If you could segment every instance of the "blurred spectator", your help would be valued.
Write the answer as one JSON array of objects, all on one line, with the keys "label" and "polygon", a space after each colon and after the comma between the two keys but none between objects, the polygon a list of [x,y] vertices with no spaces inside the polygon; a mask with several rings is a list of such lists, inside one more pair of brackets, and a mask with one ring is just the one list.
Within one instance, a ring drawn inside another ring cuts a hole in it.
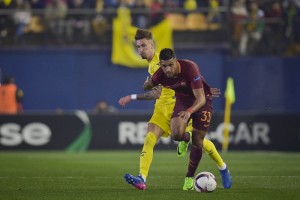
[{"label": "blurred spectator", "polygon": [[14,78],[11,76],[7,76],[4,78],[3,85],[0,86],[0,114],[17,114],[22,112],[23,111],[22,104],[23,95],[23,91],[19,89],[15,83]]},{"label": "blurred spectator", "polygon": [[266,53],[269,53],[274,55],[278,55],[282,53],[286,47],[286,40],[284,36],[285,25],[286,26],[283,20],[284,16],[281,4],[277,1],[273,2],[272,2],[265,4],[264,9],[265,7],[266,16],[265,14],[267,21],[268,19],[268,24],[266,24],[264,35],[262,41],[264,44],[266,51]]},{"label": "blurred spectator", "polygon": [[46,25],[45,23],[44,16],[43,16],[39,13],[33,12],[37,9],[44,9],[45,3],[44,5],[44,0],[29,0],[32,12],[31,14],[30,23],[26,27],[24,31],[26,34],[26,40],[30,41],[30,44],[36,43],[40,44],[41,42],[45,40]]},{"label": "blurred spectator", "polygon": [[238,54],[237,50],[241,40],[242,33],[244,30],[244,23],[248,16],[248,12],[245,0],[234,0],[232,6],[231,5],[231,9],[232,27],[232,34],[233,52],[234,50],[233,54],[236,55]]},{"label": "blurred spectator", "polygon": [[32,9],[43,9],[45,6],[45,1],[43,0],[29,0],[30,4]]},{"label": "blurred spectator", "polygon": [[149,21],[148,20],[148,13],[145,13],[145,10],[147,7],[144,0],[136,0],[136,2],[133,6],[132,8],[135,9],[143,9],[140,11],[137,12],[139,13],[131,13],[132,19],[132,25],[137,27],[140,28],[144,29],[148,28]]},{"label": "blurred spectator", "polygon": [[162,21],[165,17],[165,15],[163,11],[163,0],[153,0],[153,1],[150,6],[150,15],[149,19],[150,23],[150,26],[153,26],[157,24]]},{"label": "blurred spectator", "polygon": [[263,32],[265,23],[260,19],[264,19],[264,11],[262,10],[258,7],[258,3],[254,1],[252,1],[251,3],[250,1],[249,11],[249,15],[247,24],[242,35],[239,48],[239,52],[241,55],[252,54],[257,51],[256,47],[260,41],[262,37]]},{"label": "blurred spectator", "polygon": [[300,53],[300,1],[298,0],[292,0],[294,1],[289,1],[285,2],[286,11],[285,14],[286,18],[287,26],[285,34],[288,39],[288,47],[287,54],[290,55],[299,55]]},{"label": "blurred spectator", "polygon": [[[0,44],[3,43],[7,43],[12,42],[12,39],[15,32],[15,27],[14,22],[10,15],[1,15],[0,18]],[[15,3],[13,0],[9,0],[3,1],[0,0],[0,9],[4,9],[2,10],[8,9],[12,9],[15,7]]]},{"label": "blurred spectator", "polygon": [[118,8],[119,4],[119,0],[104,0],[104,8]]},{"label": "blurred spectator", "polygon": [[95,3],[94,7],[96,12],[96,16],[93,18],[92,22],[92,26],[93,32],[96,36],[98,39],[103,40],[106,38],[105,31],[106,33],[108,23],[106,19],[102,14],[102,12],[104,8],[104,0],[95,0]]},{"label": "blurred spectator", "polygon": [[16,0],[16,6],[14,10],[13,17],[14,22],[16,27],[15,37],[16,39],[18,38],[25,33],[26,28],[29,26],[31,18],[31,10],[30,5],[27,1],[23,0]]},{"label": "blurred spectator", "polygon": [[[76,41],[81,41],[85,42],[87,41],[89,36],[90,36],[90,16],[87,14],[68,14],[66,22],[66,39],[71,42]],[[88,7],[84,0],[70,0],[69,7],[69,9],[87,9]]]},{"label": "blurred spectator", "polygon": [[197,4],[196,0],[184,0],[184,2],[183,6],[185,10],[190,11],[198,9],[197,8]]},{"label": "blurred spectator", "polygon": [[[179,8],[183,6],[183,0],[164,0],[164,7],[167,8]],[[197,2],[196,3],[197,5]]]},{"label": "blurred spectator", "polygon": [[92,6],[95,10],[97,14],[101,14],[104,9],[104,0],[95,0],[93,5]]},{"label": "blurred spectator", "polygon": [[[120,3],[121,0],[104,0],[103,8],[106,9],[117,9],[119,7]],[[116,13],[110,12],[108,13],[106,13],[104,17],[105,17],[105,18],[109,24],[112,24],[113,19],[116,15]]]},{"label": "blurred spectator", "polygon": [[61,40],[63,36],[64,32],[65,24],[65,19],[67,14],[68,8],[66,2],[62,0],[49,0],[47,4],[46,3],[45,14],[45,18],[50,29],[51,35],[55,37],[55,39],[57,39]]},{"label": "blurred spectator", "polygon": [[105,101],[103,100],[101,100],[97,102],[95,108],[93,109],[93,113],[99,114],[108,113],[113,113],[117,112],[116,108],[110,105]]},{"label": "blurred spectator", "polygon": [[222,16],[220,11],[219,10],[220,5],[220,0],[209,0],[209,8],[207,16],[207,20],[209,25],[209,28],[214,30],[220,28],[220,25],[222,21]]}]

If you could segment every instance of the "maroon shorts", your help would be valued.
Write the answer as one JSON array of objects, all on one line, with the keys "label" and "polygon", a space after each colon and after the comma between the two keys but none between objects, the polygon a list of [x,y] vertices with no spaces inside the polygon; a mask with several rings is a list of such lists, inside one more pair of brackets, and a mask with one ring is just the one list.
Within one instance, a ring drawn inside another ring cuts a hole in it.
[{"label": "maroon shorts", "polygon": [[[212,101],[210,100],[206,100],[206,104],[200,108],[197,112],[195,112],[191,115],[192,123],[193,128],[200,130],[202,130],[207,132],[209,128],[212,116]],[[191,105],[188,105],[177,100],[176,101],[173,111],[172,118],[177,117],[179,112],[187,110]]]}]

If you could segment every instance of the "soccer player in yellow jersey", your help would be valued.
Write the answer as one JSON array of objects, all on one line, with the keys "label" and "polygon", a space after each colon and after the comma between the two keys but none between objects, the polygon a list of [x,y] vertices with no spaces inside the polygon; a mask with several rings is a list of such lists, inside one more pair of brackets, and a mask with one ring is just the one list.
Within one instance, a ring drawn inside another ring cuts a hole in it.
[{"label": "soccer player in yellow jersey", "polygon": [[[160,86],[158,86],[149,92],[146,92],[142,94],[134,94],[123,97],[119,100],[119,104],[123,107],[132,100],[151,100],[156,99],[155,107],[151,118],[149,122],[146,136],[140,157],[140,169],[138,177],[130,174],[125,174],[124,179],[125,177],[126,182],[132,185],[136,188],[142,190],[146,190],[146,180],[153,157],[153,150],[157,140],[161,137],[167,137],[171,135],[170,122],[174,106],[176,101],[174,97],[175,92],[171,89]],[[159,69],[159,55],[155,51],[154,43],[151,32],[147,30],[137,29],[135,37],[135,42],[138,52],[142,59],[145,59],[149,62],[148,71],[151,76]],[[203,144],[203,148],[216,163],[220,171],[222,179],[223,187],[229,189],[231,186],[232,181],[227,167],[211,141],[204,139]],[[187,153],[189,143],[191,139],[191,135],[192,127],[190,122],[185,134],[178,141],[180,141],[177,148],[177,153],[180,158]],[[190,185],[185,183],[184,190],[189,190],[193,189],[192,181]],[[220,90],[214,89],[212,91],[213,96],[218,96]]]}]

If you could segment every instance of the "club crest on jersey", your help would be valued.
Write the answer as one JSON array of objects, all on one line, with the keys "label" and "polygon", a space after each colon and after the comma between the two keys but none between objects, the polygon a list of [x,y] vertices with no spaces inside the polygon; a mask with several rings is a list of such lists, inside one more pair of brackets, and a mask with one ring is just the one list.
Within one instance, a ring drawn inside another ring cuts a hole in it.
[{"label": "club crest on jersey", "polygon": [[197,77],[192,80],[195,82],[199,80],[200,80],[200,76]]}]

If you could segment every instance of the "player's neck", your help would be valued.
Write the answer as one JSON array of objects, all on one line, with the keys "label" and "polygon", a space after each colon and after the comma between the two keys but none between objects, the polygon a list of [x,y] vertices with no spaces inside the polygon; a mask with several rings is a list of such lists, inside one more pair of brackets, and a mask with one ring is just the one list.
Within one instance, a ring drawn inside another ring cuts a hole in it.
[{"label": "player's neck", "polygon": [[174,75],[175,79],[181,72],[181,66],[179,62],[177,60],[176,62],[176,71]]},{"label": "player's neck", "polygon": [[149,62],[151,62],[155,55],[155,53],[154,51],[151,57],[148,57],[150,58],[146,60]]}]

